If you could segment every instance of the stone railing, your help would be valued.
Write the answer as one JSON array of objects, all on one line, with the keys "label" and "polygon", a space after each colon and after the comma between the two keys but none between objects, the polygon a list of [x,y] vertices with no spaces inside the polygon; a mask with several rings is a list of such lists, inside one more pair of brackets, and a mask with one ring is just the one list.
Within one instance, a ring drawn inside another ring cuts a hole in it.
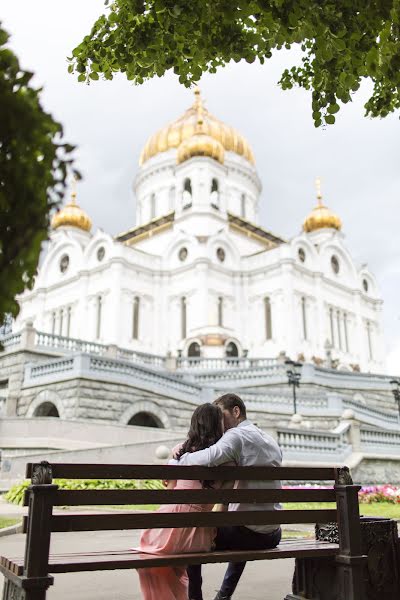
[{"label": "stone railing", "polygon": [[361,427],[360,434],[360,446],[363,451],[366,452],[370,451],[375,453],[392,454],[400,455],[400,432],[377,430],[371,428]]},{"label": "stone railing", "polygon": [[10,333],[0,338],[0,343],[3,347],[5,351],[15,346],[19,346],[21,342],[21,332],[17,332],[19,333]]},{"label": "stone railing", "polygon": [[399,417],[397,411],[387,411],[374,407],[364,405],[357,401],[349,398],[345,398],[341,401],[344,407],[353,409],[358,417],[365,417],[382,426],[397,427],[399,426]]},{"label": "stone railing", "polygon": [[153,367],[165,368],[166,358],[162,356],[130,350],[129,349],[117,348],[116,358],[139,364],[149,365]]},{"label": "stone railing", "polygon": [[25,365],[23,388],[58,382],[73,379],[86,378],[109,381],[113,383],[133,385],[143,388],[145,382],[146,388],[152,391],[156,390],[165,395],[169,393],[173,396],[177,394],[182,398],[204,398],[204,401],[208,400],[207,390],[195,384],[185,381],[168,373],[135,364],[131,364],[126,361],[107,357],[84,353],[76,353],[71,356],[48,360],[40,363],[29,363]]},{"label": "stone railing", "polygon": [[332,432],[318,431],[307,431],[299,429],[279,429],[277,432],[277,440],[283,452],[284,459],[293,460],[306,459],[308,456],[310,460],[320,461],[329,458],[332,460],[342,460],[352,452],[352,447],[349,438],[350,425],[345,425]]},{"label": "stone railing", "polygon": [[274,358],[245,358],[241,357],[235,358],[231,357],[217,358],[187,357],[181,357],[176,359],[176,368],[193,371],[210,371],[232,369],[249,369],[275,366],[277,364],[281,364]]},{"label": "stone railing", "polygon": [[82,352],[103,355],[107,354],[108,346],[96,343],[53,334],[41,332],[36,332],[35,339],[35,347],[39,349],[60,350],[70,352]]}]

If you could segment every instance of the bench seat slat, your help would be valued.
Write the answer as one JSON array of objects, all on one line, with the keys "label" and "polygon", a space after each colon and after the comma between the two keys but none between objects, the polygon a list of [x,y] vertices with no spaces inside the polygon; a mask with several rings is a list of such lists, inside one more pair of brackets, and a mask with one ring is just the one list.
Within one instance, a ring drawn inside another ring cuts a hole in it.
[{"label": "bench seat slat", "polygon": [[335,489],[291,488],[293,489],[243,489],[221,490],[212,489],[192,490],[58,490],[54,495],[52,503],[56,506],[112,505],[137,504],[164,504],[187,503],[207,504],[231,502],[247,503],[256,502],[336,502]]},{"label": "bench seat slat", "polygon": [[[51,555],[49,563],[49,573],[60,573],[88,571],[147,568],[165,566],[184,566],[188,564],[196,564],[219,563],[232,561],[237,562],[244,560],[248,561],[281,559],[290,557],[294,558],[320,556],[332,556],[338,553],[339,549],[338,545],[330,543],[311,540],[293,540],[283,541],[276,549],[249,551],[229,551],[208,553],[195,553],[175,555],[161,555],[138,553],[132,551],[100,552],[91,554]],[[14,562],[16,569],[15,575],[23,575],[23,562],[21,558],[21,562]]]},{"label": "bench seat slat", "polygon": [[56,532],[110,530],[120,530],[154,528],[207,527],[213,526],[248,525],[311,523],[325,523],[337,520],[337,511],[332,509],[324,510],[293,510],[259,511],[205,512],[170,513],[147,513],[79,514],[53,515],[51,521],[51,531]]},{"label": "bench seat slat", "polygon": [[[82,479],[176,479],[202,480],[209,479],[232,480],[276,480],[301,481],[334,480],[336,475],[336,469],[331,467],[208,467],[161,465],[97,464],[81,464],[51,463],[53,478]],[[41,463],[27,463],[26,478],[32,478],[33,468]]]}]

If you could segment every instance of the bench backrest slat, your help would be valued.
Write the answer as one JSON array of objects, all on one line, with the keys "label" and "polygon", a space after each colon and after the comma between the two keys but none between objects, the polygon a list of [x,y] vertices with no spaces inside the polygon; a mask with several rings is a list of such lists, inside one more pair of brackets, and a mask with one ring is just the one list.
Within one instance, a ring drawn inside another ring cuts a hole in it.
[{"label": "bench backrest slat", "polygon": [[160,528],[203,527],[238,525],[253,525],[307,523],[324,523],[337,521],[337,511],[332,509],[324,510],[295,510],[259,511],[204,512],[160,513],[125,513],[103,514],[77,514],[53,515],[51,519],[51,532],[84,531]]},{"label": "bench backrest slat", "polygon": [[[213,479],[226,480],[286,480],[300,481],[335,480],[336,470],[330,467],[223,467],[197,467],[161,465],[133,465],[125,464],[121,465],[109,464],[74,464],[52,463],[52,478],[83,479],[172,479],[205,480]],[[31,479],[34,467],[40,463],[27,463],[26,477]]]},{"label": "bench backrest slat", "polygon": [[243,489],[219,490],[214,489],[192,490],[59,490],[52,496],[53,506],[118,505],[135,505],[184,504],[188,503],[199,504],[230,503],[258,503],[295,502],[336,502],[336,494],[334,489],[293,488],[295,489]]}]

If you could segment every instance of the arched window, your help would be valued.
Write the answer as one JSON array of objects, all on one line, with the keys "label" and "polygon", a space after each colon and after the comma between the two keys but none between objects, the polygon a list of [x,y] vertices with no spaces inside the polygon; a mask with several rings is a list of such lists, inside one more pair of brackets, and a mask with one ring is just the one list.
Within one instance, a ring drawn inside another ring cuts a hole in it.
[{"label": "arched window", "polygon": [[308,339],[307,322],[307,315],[306,298],[302,296],[301,301],[302,320],[303,332],[303,339],[306,340]]},{"label": "arched window", "polygon": [[241,196],[240,213],[242,218],[245,218],[246,216],[246,197],[244,193],[242,193]]},{"label": "arched window", "polygon": [[188,357],[200,357],[201,353],[201,349],[199,344],[196,342],[192,342],[189,347],[188,350]]},{"label": "arched window", "polygon": [[52,324],[51,326],[52,328],[51,332],[54,336],[56,329],[56,313],[55,310],[52,314]]},{"label": "arched window", "polygon": [[59,413],[56,406],[51,402],[44,402],[38,406],[37,407],[34,412],[33,416],[38,417],[59,417]]},{"label": "arched window", "polygon": [[100,339],[101,333],[101,328],[102,308],[102,300],[101,296],[97,296],[96,316],[96,339]]},{"label": "arched window", "polygon": [[210,196],[211,202],[211,206],[219,210],[220,206],[219,195],[219,184],[217,179],[213,177],[211,184],[211,192]]},{"label": "arched window", "polygon": [[151,220],[155,218],[156,214],[156,196],[153,192],[151,195],[150,204],[150,218]]},{"label": "arched window", "polygon": [[224,298],[220,297],[218,299],[218,326],[223,326],[223,299]]},{"label": "arched window", "polygon": [[185,209],[189,208],[192,204],[192,189],[191,180],[187,177],[184,181],[183,192],[182,197],[183,209]]},{"label": "arched window", "polygon": [[145,427],[163,428],[162,422],[153,414],[142,411],[137,413],[129,420],[128,425],[133,425]]},{"label": "arched window", "polygon": [[229,358],[234,358],[239,356],[238,348],[236,344],[232,342],[229,342],[226,347],[226,357]]},{"label": "arched window", "polygon": [[264,300],[265,322],[265,334],[266,340],[271,340],[272,338],[272,319],[271,302],[269,297],[265,297]]},{"label": "arched window", "polygon": [[181,338],[184,339],[186,338],[187,330],[187,312],[186,297],[182,297],[181,300]]},{"label": "arched window", "polygon": [[139,319],[140,303],[140,299],[139,297],[135,297],[133,303],[133,314],[132,319],[133,317],[132,328],[132,338],[134,339],[138,339],[139,337]]}]

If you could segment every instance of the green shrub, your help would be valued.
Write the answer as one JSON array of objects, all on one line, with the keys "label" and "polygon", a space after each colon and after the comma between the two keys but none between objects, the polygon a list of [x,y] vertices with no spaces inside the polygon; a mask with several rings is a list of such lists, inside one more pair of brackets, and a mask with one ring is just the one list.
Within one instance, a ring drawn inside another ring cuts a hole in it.
[{"label": "green shrub", "polygon": [[[152,490],[155,489],[163,489],[163,483],[159,480],[78,480],[56,479],[52,482],[58,485],[60,489],[77,490],[93,489],[100,490],[116,489],[121,490],[144,489]],[[11,487],[9,491],[5,494],[5,499],[9,502],[14,504],[23,505],[24,492],[30,485],[31,481],[25,481]]]}]

